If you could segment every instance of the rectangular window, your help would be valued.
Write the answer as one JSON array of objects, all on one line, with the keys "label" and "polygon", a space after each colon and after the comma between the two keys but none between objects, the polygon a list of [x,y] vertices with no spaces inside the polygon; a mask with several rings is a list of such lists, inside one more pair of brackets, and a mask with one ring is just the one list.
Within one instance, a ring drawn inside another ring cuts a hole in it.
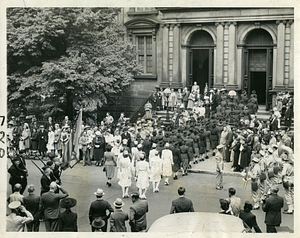
[{"label": "rectangular window", "polygon": [[139,36],[138,39],[138,63],[143,66],[144,66],[144,73],[147,74],[147,73],[149,74],[153,73],[152,62],[153,62],[152,55],[152,37],[150,36]]}]

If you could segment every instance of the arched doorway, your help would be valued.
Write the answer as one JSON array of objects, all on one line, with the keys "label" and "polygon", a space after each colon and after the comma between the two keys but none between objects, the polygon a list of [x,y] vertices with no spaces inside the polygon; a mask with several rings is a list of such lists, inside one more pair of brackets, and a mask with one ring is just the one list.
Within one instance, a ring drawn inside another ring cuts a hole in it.
[{"label": "arched doorway", "polygon": [[268,91],[272,89],[272,76],[273,54],[273,41],[271,36],[266,30],[262,29],[255,29],[250,31],[246,37],[245,43],[244,54],[244,91],[245,89],[249,96],[254,89],[257,92],[258,102],[261,105],[266,105],[266,109],[268,109],[271,103],[271,95]]},{"label": "arched doorway", "polygon": [[189,50],[188,51],[189,55],[188,60],[188,75],[187,86],[189,90],[195,81],[200,87],[200,93],[203,94],[206,83],[209,87],[213,87],[213,67],[214,43],[212,38],[210,34],[203,30],[198,30],[193,33],[191,37],[187,46]]}]

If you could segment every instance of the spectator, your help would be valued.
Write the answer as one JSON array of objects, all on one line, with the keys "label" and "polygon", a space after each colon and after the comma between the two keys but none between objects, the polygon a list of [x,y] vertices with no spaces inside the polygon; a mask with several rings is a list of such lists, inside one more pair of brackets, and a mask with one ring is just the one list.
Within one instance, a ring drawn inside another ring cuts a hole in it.
[{"label": "spectator", "polygon": [[77,220],[77,213],[72,212],[71,209],[72,207],[76,206],[77,201],[73,198],[69,198],[69,197],[61,200],[60,205],[63,208],[65,208],[65,211],[59,215],[58,219],[59,231],[70,232],[76,232],[78,231]]},{"label": "spectator", "polygon": [[185,189],[184,187],[180,187],[179,186],[178,191],[179,198],[176,199],[172,201],[172,204],[170,214],[176,213],[187,212],[194,212],[193,204],[191,200],[186,198],[185,197]]},{"label": "spectator", "polygon": [[[50,187],[49,185],[50,190],[47,192],[42,194],[40,204],[40,210],[43,211],[44,215],[46,231],[50,231],[53,232],[58,231],[58,219],[60,211],[59,206],[60,200],[68,196],[69,196],[68,192],[61,187],[61,186],[56,184],[55,182],[51,182]],[[62,193],[63,194],[55,193],[56,189],[59,189]]]},{"label": "spectator", "polygon": [[[91,225],[92,231],[93,232],[98,230],[95,229],[101,228],[102,231],[105,232],[107,231],[107,222],[109,218],[111,213],[115,211],[114,210],[108,202],[103,199],[104,191],[100,188],[98,188],[96,192],[93,194],[95,194],[97,199],[91,203],[89,210],[89,220]],[[103,222],[104,220],[104,225],[100,227],[100,220],[96,220],[95,222],[93,221],[97,218],[101,218]],[[94,226],[96,224],[99,226]]]},{"label": "spectator", "polygon": [[241,203],[241,199],[234,194],[236,194],[236,190],[233,188],[229,188],[228,192],[229,194],[229,198],[230,206],[232,211],[235,216],[238,216],[240,212],[242,209]]},{"label": "spectator", "polygon": [[147,201],[143,200],[140,200],[139,195],[139,193],[135,192],[131,194],[131,196],[133,204],[130,208],[129,223],[131,227],[131,232],[139,232],[143,231],[147,229],[147,219],[146,214],[148,211],[148,205]]},{"label": "spectator", "polygon": [[262,208],[265,213],[266,211],[265,220],[267,231],[267,233],[277,233],[275,226],[280,226],[281,222],[281,209],[284,205],[284,201],[282,197],[277,194],[279,190],[278,186],[273,186],[271,189],[271,195],[263,201],[263,203]]},{"label": "spectator", "polygon": [[28,233],[29,232],[33,232],[31,231],[37,232],[39,231],[40,221],[39,222],[40,215],[39,206],[40,200],[40,196],[35,195],[34,193],[35,189],[33,184],[29,185],[28,186],[28,191],[29,195],[23,199],[24,201],[24,205],[29,212],[33,215],[33,221],[26,224]]},{"label": "spectator", "polygon": [[125,220],[126,222],[129,218],[128,213],[124,212],[122,209],[122,207],[124,204],[122,200],[123,199],[117,198],[114,203],[115,208],[115,212],[111,214],[110,223],[110,232],[127,232],[127,231],[125,224]]},{"label": "spectator", "polygon": [[18,183],[14,185],[14,193],[11,194],[8,199],[8,203],[10,203],[14,201],[20,201],[23,205],[23,200],[24,196],[23,195],[22,196],[20,192],[22,189],[22,185]]},{"label": "spectator", "polygon": [[220,214],[233,215],[233,213],[230,207],[229,202],[228,200],[224,199],[219,199],[221,209],[223,209],[219,212]]},{"label": "spectator", "polygon": [[239,216],[242,219],[244,223],[245,228],[250,228],[250,229],[254,228],[255,232],[258,233],[262,233],[262,232],[259,227],[256,220],[256,217],[251,211],[253,207],[251,203],[248,201],[246,201],[244,205],[244,210],[241,210]]},{"label": "spectator", "polygon": [[[10,215],[6,217],[6,231],[9,232],[20,232],[24,231],[24,226],[25,224],[30,222],[33,221],[33,217],[31,213],[28,211],[26,209],[21,203],[20,201],[13,201],[7,206],[11,209],[11,213]],[[25,213],[26,217],[18,215],[21,213],[19,212]]]}]

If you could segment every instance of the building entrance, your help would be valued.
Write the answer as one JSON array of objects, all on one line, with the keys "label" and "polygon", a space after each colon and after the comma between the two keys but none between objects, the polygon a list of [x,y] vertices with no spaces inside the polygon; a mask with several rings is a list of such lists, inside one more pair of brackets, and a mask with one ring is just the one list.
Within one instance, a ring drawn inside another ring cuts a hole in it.
[{"label": "building entrance", "polygon": [[209,87],[213,87],[213,80],[214,74],[213,76],[214,48],[214,43],[212,38],[209,33],[203,30],[198,30],[200,31],[196,31],[192,34],[188,44],[189,51],[188,52],[189,56],[188,57],[188,65],[187,63],[188,71],[187,69],[188,75],[187,86],[190,90],[195,81],[200,87],[200,93],[203,94],[206,83]]},{"label": "building entrance", "polygon": [[254,89],[256,92],[257,96],[258,104],[263,105],[267,104],[266,103],[266,72],[250,72],[250,78],[251,76],[250,83],[250,89],[251,93]]},{"label": "building entrance", "polygon": [[209,70],[209,50],[207,49],[196,49],[194,50],[193,51],[193,76],[192,81],[197,83],[200,87],[200,93],[203,94],[206,83],[208,86]]},{"label": "building entrance", "polygon": [[257,92],[258,103],[262,105],[266,105],[267,111],[272,103],[271,98],[272,96],[270,92],[272,88],[272,81],[273,49],[273,42],[271,37],[269,33],[262,29],[255,29],[250,32],[247,37],[245,41],[244,56],[243,63],[244,61],[244,73],[243,82],[244,80],[243,88],[247,92],[249,97],[253,90]]}]

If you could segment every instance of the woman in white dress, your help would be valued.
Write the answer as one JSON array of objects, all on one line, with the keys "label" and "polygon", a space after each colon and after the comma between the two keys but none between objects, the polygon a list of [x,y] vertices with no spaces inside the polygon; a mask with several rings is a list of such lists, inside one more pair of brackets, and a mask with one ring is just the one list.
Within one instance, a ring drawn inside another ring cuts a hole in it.
[{"label": "woman in white dress", "polygon": [[162,150],[162,156],[161,154],[162,164],[162,174],[165,178],[165,185],[169,185],[169,177],[172,176],[172,170],[173,160],[173,156],[172,152],[169,148],[169,143],[166,143],[165,145],[165,149]]},{"label": "woman in white dress", "polygon": [[145,153],[142,153],[144,154],[140,157],[140,161],[136,163],[136,170],[137,180],[136,185],[139,189],[140,198],[142,199],[146,199],[146,192],[149,186],[149,164],[146,160],[145,162]]},{"label": "woman in white dress", "polygon": [[131,185],[131,162],[129,156],[129,154],[127,150],[126,149],[123,153],[123,156],[120,157],[119,164],[118,163],[119,171],[119,177],[120,179],[118,183],[122,188],[122,194],[123,198],[129,198],[128,191],[128,190]]},{"label": "woman in white dress", "polygon": [[48,153],[53,152],[54,152],[54,144],[55,136],[52,126],[50,126],[49,129],[48,133],[48,137],[47,150],[49,151],[47,151]]},{"label": "woman in white dress", "polygon": [[152,182],[153,188],[153,192],[155,193],[159,192],[159,184],[161,179],[162,171],[162,161],[160,157],[159,156],[159,151],[155,150],[155,156],[153,157],[149,157],[150,171],[150,181]]}]

